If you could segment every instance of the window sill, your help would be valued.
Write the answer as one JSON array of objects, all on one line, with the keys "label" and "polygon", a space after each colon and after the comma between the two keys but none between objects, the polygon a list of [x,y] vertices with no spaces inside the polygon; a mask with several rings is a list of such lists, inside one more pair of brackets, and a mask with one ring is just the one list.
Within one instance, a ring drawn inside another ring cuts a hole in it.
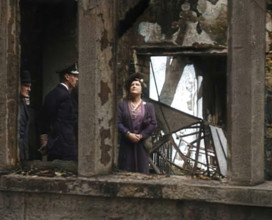
[{"label": "window sill", "polygon": [[119,173],[103,176],[87,177],[38,177],[26,176],[15,174],[2,175],[0,189],[2,191],[45,193],[63,194],[108,197],[131,198],[156,199],[177,200],[185,200],[234,205],[242,205],[253,206],[272,207],[272,182],[268,182],[255,186],[234,186],[218,181],[210,181],[194,179],[182,176],[173,176],[169,177],[160,175],[147,175],[132,173]]}]

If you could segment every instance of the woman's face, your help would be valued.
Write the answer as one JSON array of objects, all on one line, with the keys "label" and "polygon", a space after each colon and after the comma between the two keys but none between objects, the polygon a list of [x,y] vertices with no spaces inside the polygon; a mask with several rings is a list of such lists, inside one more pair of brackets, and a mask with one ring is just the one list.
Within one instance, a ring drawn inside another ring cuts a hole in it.
[{"label": "woman's face", "polygon": [[130,94],[135,95],[141,95],[142,93],[142,87],[140,82],[138,81],[133,81],[130,86]]}]

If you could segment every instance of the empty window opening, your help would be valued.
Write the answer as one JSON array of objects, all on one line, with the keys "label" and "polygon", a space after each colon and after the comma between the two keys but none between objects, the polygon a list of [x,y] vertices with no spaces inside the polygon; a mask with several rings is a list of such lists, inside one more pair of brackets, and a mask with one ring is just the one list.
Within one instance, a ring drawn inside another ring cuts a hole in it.
[{"label": "empty window opening", "polygon": [[[59,82],[59,77],[56,72],[74,63],[77,63],[78,58],[77,39],[77,2],[73,0],[51,0],[45,1],[41,0],[37,1],[31,0],[20,0],[21,28],[20,40],[21,50],[21,72],[26,70],[29,71],[31,78],[31,89],[30,96],[27,102],[28,115],[29,119],[26,123],[29,123],[27,130],[20,126],[20,136],[19,145],[24,142],[23,150],[19,148],[20,154],[24,150],[24,155],[19,160],[46,160],[39,151],[40,147],[39,127],[41,115],[40,114],[44,98]],[[22,113],[23,109],[21,105],[20,112]],[[76,94],[77,88],[74,91]]]},{"label": "empty window opening", "polygon": [[184,173],[214,177],[225,176],[227,171],[226,156],[227,158],[226,139],[224,133],[226,130],[226,57],[221,57],[209,56],[205,57],[187,56],[152,56],[150,59],[150,78],[149,97],[154,103],[159,123],[158,133],[153,138],[153,150],[151,155],[153,163],[151,165],[154,172],[161,173],[179,174]]},{"label": "empty window opening", "polygon": [[[201,107],[202,96],[198,100],[197,94],[198,96],[198,82],[201,87],[202,77],[201,75],[197,81],[194,66],[191,64],[185,66],[177,85],[175,93],[171,104],[169,105],[172,107],[187,113],[202,118],[202,105]],[[166,69],[167,57],[163,57],[151,57],[151,59],[155,74],[150,74],[150,91],[149,89],[150,98],[158,101],[159,98],[157,92],[156,85],[157,83],[158,91],[159,95],[165,82],[165,77]],[[170,63],[171,65],[172,58],[170,58]],[[155,82],[156,79],[156,83]]]}]

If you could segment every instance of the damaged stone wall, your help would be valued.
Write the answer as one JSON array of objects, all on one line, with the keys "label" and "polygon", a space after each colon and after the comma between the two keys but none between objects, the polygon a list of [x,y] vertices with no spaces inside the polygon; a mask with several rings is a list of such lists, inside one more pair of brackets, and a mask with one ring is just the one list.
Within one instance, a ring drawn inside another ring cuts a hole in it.
[{"label": "damaged stone wall", "polygon": [[[135,69],[141,70],[145,68],[134,64],[139,62],[136,49],[140,47],[145,47],[147,52],[149,48],[156,47],[162,49],[159,51],[165,51],[169,48],[189,49],[188,48],[200,49],[204,47],[213,48],[220,46],[227,47],[227,5],[228,1],[224,0],[183,0],[177,1],[151,0],[146,8],[134,15],[138,16],[135,22],[131,23],[129,28],[125,31],[123,31],[118,43],[118,65],[117,67],[119,76],[118,81],[118,100],[124,97],[124,92],[123,87],[126,76]],[[251,31],[250,25],[247,27],[248,21],[244,24],[246,33]],[[250,40],[253,46],[260,39],[254,39],[255,35]],[[260,4],[254,1],[251,4],[261,10]],[[134,5],[128,10],[122,13],[122,16],[137,7]],[[235,20],[238,24],[242,23],[247,15],[243,14],[241,17],[241,22]],[[247,8],[242,7],[239,13],[244,13]],[[244,39],[238,39],[243,46],[245,44]],[[254,60],[262,59],[255,56]],[[241,142],[240,146],[245,146]],[[241,147],[241,152],[245,150]],[[236,48],[232,48],[237,52]],[[229,120],[229,124],[233,123]],[[245,45],[245,48],[249,46]]]},{"label": "damaged stone wall", "polygon": [[265,143],[264,141],[265,147],[265,170],[266,178],[270,180],[272,179],[272,46],[271,48],[272,42],[272,5],[270,2],[267,6],[266,19],[266,70],[265,83],[266,89],[265,110]]},{"label": "damaged stone wall", "polygon": [[[125,93],[121,88],[128,73],[137,70],[139,71],[147,67],[135,66],[132,65],[138,62],[136,53],[132,47],[155,46],[162,48],[170,46],[183,47],[197,47],[201,46],[212,48],[221,45],[225,48],[227,39],[227,0],[176,0],[167,1],[163,0],[151,0],[148,5],[143,3],[143,1],[134,1],[134,4],[129,6],[120,1],[119,10],[119,26],[122,26],[122,29],[119,28],[119,34],[120,38],[118,44],[118,71],[119,76],[118,87],[119,88],[118,95]],[[126,23],[126,30],[122,25]],[[132,17],[135,19],[128,19]]]},{"label": "damaged stone wall", "polygon": [[[141,178],[137,178],[138,173],[131,181],[125,172],[123,180],[118,178],[111,180],[106,176],[89,178],[82,177],[70,178],[61,177],[53,179],[21,176],[12,181],[12,175],[2,175],[0,189],[0,216],[4,219],[29,219],[33,218],[46,219],[99,219],[103,218],[120,219],[170,219],[271,219],[271,187],[268,182],[259,186],[235,187],[228,185],[224,187],[219,183],[196,182],[197,186],[192,187],[194,180],[186,181],[178,179],[174,181],[167,176],[165,181],[167,186],[163,185],[161,179],[155,182],[150,181],[150,177],[145,175]],[[80,133],[79,174],[83,176],[87,176],[99,173],[106,173],[111,170],[112,150],[114,142],[114,133],[115,123],[114,116],[115,108],[114,79],[120,74],[120,81],[118,81],[118,88],[122,88],[124,79],[130,70],[131,66],[137,59],[132,46],[144,41],[144,37],[138,34],[138,26],[148,11],[148,7],[144,7],[136,13],[139,19],[134,23],[130,23],[131,28],[124,32],[119,42],[118,53],[115,59],[114,36],[115,31],[112,22],[116,8],[110,1],[103,0],[99,1],[81,0],[79,4],[79,63],[81,73],[79,94],[80,110],[79,129]],[[6,54],[11,51],[6,49],[7,32],[13,49],[17,47],[17,39],[11,38],[16,29],[11,21],[12,28],[7,31],[6,9],[9,4],[14,6],[16,1],[0,1],[1,14],[1,35],[0,44],[2,77],[0,91],[1,108],[0,113],[1,125],[1,155],[0,166],[7,164],[6,154],[7,148],[15,148],[12,141],[16,134],[12,132],[7,135],[9,120],[16,121],[16,113],[10,112],[14,108],[9,108],[7,100],[13,102],[17,90],[13,91],[18,82],[18,68],[15,72],[6,62]],[[249,157],[261,151],[257,142],[247,144],[249,151],[245,152],[244,145],[239,140],[248,138],[247,128],[254,129],[243,122],[240,127],[238,119],[235,125],[239,127],[243,136],[235,139],[238,143],[239,151],[230,159],[241,162],[234,167],[248,172],[237,172],[238,178],[242,173],[247,178],[257,170],[250,167],[255,165],[256,160],[248,161]],[[239,84],[245,75],[241,73],[235,88],[239,91],[238,95],[242,93],[242,97],[249,101],[250,94],[239,88]],[[232,107],[238,115],[243,114],[244,108],[237,100]],[[252,117],[257,119],[252,123],[260,122],[257,112],[244,114],[246,119]],[[252,50],[245,41],[247,51],[256,59],[261,56],[254,56],[256,50]],[[241,60],[233,69],[246,70]],[[235,50],[232,55],[232,62],[241,55]],[[258,71],[248,71],[250,76],[256,77]],[[249,86],[253,90],[254,79],[247,81]],[[246,18],[251,17],[256,20],[252,9]],[[118,62],[118,67],[116,72],[113,64],[116,58]],[[212,0],[206,0],[214,5],[220,1]],[[257,93],[254,97],[258,99],[262,96]],[[257,123],[260,131],[263,124]],[[15,125],[11,123],[11,129],[16,129]],[[150,5],[155,4],[156,0],[150,1]],[[261,136],[250,134],[256,139]],[[242,40],[237,34],[236,41]],[[242,3],[242,0],[234,0],[234,2]],[[238,24],[236,28],[244,32]],[[7,71],[10,67],[11,71],[7,77]],[[7,90],[7,85],[15,86]],[[183,6],[184,10],[188,8],[188,4]],[[18,62],[15,62],[13,68],[17,67]],[[234,15],[239,15],[238,11],[234,11]],[[260,88],[264,84],[260,79]],[[232,50],[237,49],[234,43]],[[165,0],[161,3],[173,2]],[[197,1],[192,0],[190,6]],[[15,49],[11,55],[17,54]],[[253,62],[249,61],[251,69]],[[262,93],[261,88],[256,92]],[[11,15],[16,11],[14,7]],[[246,204],[242,201],[251,201]],[[253,27],[258,27],[255,22]],[[241,157],[247,161],[241,161]],[[132,34],[135,30],[137,35]],[[237,78],[233,77],[234,83]],[[252,102],[250,107],[255,106]],[[166,5],[162,4],[161,9]],[[185,4],[185,0],[180,2]],[[244,58],[248,54],[243,54]],[[251,5],[250,9],[255,8]]]},{"label": "damaged stone wall", "polygon": [[185,219],[207,219],[211,220],[250,219],[262,220],[267,219],[271,219],[271,208],[263,207],[236,206],[220,204],[188,201],[167,200],[157,199],[155,200],[135,198],[112,198],[87,196],[61,195],[54,194],[13,192],[5,193],[0,192],[0,211],[2,220],[17,219],[31,219],[137,219],[170,219],[174,220]]},{"label": "damaged stone wall", "polygon": [[195,44],[222,45],[226,45],[227,15],[227,1],[225,0],[214,1],[202,0],[194,1],[196,0],[184,1],[164,1],[156,0],[151,2],[150,16],[149,19],[144,19],[139,24],[139,34],[143,36],[145,43],[168,43],[183,46],[192,46]]},{"label": "damaged stone wall", "polygon": [[266,99],[265,118],[265,156],[266,170],[265,168],[267,178],[272,180],[272,57],[268,55],[266,61]]},{"label": "damaged stone wall", "polygon": [[19,78],[18,74],[19,70],[19,40],[18,36],[19,30],[19,19],[17,15],[18,7],[18,0],[8,0],[6,1],[0,1],[0,74],[0,146],[0,170],[5,170],[7,167],[17,165],[17,124],[18,102],[18,98]]},{"label": "damaged stone wall", "polygon": [[164,175],[146,175],[134,173],[117,173],[119,174],[90,177],[88,178],[74,177],[66,178],[60,177],[50,178],[35,176],[23,176],[16,174],[5,175],[0,177],[0,215],[2,220],[19,219],[136,219],[195,219],[199,220],[206,219],[213,220],[248,219],[265,220],[271,219],[272,215],[271,210],[272,205],[271,196],[272,195],[271,184],[266,183],[259,186],[253,187],[230,186],[218,181],[195,180],[180,176],[171,177]]},{"label": "damaged stone wall", "polygon": [[114,113],[115,105],[115,77],[114,68],[115,58],[113,57],[115,41],[114,42],[115,32],[115,15],[113,14],[115,7],[114,2],[110,2],[105,0],[99,1],[80,0],[78,4],[79,22],[79,68],[80,71],[79,84],[79,147],[78,151],[80,160],[79,161],[78,174],[86,176],[99,173],[107,173],[112,169],[113,153],[113,148],[115,141],[115,117]]},{"label": "damaged stone wall", "polygon": [[[118,80],[118,100],[125,96],[123,85],[128,74],[134,71],[139,71],[147,74],[146,78],[148,81],[149,65],[149,57],[153,52],[148,49],[156,47],[157,49],[154,55],[159,55],[168,51],[176,53],[194,48],[194,51],[200,51],[199,54],[207,55],[209,52],[206,53],[200,50],[206,48],[210,49],[221,48],[226,48],[227,42],[227,0],[218,0],[214,1],[210,0],[167,0],[151,0],[148,5],[143,5],[142,1],[135,1],[130,7],[122,1],[119,2],[119,27],[126,23],[128,28],[119,31],[117,70],[119,75]],[[221,69],[216,66],[214,60],[208,58],[200,66],[197,58],[192,58],[188,61],[187,57],[184,56],[179,58],[175,57],[174,59],[184,60],[183,67],[190,64],[194,64],[198,74],[218,74],[222,78],[222,73],[226,75],[225,62]],[[170,71],[169,72],[161,92],[161,101],[169,105],[172,103],[176,86],[179,80],[181,73],[176,75]],[[215,115],[222,115],[221,119],[226,120],[226,111],[215,112],[213,107],[208,103],[214,103],[214,100],[205,100],[205,108],[209,109]],[[226,100],[226,86],[222,85],[220,89],[222,96],[219,100]],[[138,53],[139,48],[145,48],[146,56]],[[172,69],[178,69],[178,65],[173,65]],[[144,91],[144,96],[148,96],[148,91]],[[207,98],[210,98],[208,90],[206,92]],[[128,19],[133,15],[134,20]],[[222,81],[226,80],[224,75]],[[225,101],[221,102],[225,105]],[[206,114],[205,109],[203,114]]]}]

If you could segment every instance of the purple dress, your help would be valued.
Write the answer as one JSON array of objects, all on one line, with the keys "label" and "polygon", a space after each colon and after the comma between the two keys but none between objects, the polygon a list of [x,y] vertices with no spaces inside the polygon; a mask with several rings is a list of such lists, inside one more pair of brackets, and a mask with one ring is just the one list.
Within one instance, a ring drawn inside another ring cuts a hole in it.
[{"label": "purple dress", "polygon": [[[148,154],[143,145],[143,140],[151,136],[156,128],[157,124],[155,113],[153,105],[150,103],[143,102],[140,107],[140,111],[135,114],[137,115],[132,114],[128,101],[124,101],[118,105],[118,129],[121,135],[118,161],[120,169],[132,172],[149,173],[149,167]],[[140,142],[136,143],[131,142],[126,135],[128,131],[134,133],[141,134],[143,138]]]}]

